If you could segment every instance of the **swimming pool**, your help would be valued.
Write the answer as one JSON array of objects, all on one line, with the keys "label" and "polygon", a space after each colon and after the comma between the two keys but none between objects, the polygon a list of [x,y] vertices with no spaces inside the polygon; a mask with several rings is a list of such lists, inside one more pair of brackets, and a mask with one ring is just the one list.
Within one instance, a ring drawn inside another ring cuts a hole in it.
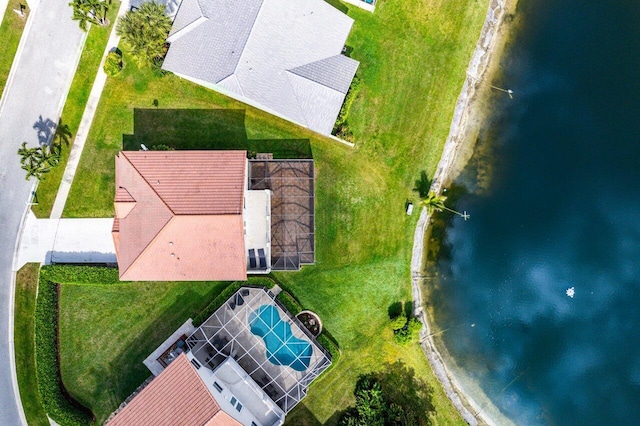
[{"label": "swimming pool", "polygon": [[289,366],[297,371],[305,371],[309,366],[313,349],[309,342],[295,337],[291,330],[291,325],[287,322],[282,320],[276,306],[272,305],[262,305],[259,309],[250,313],[249,318],[250,329],[253,334],[262,337],[265,343],[267,359],[275,365]]}]

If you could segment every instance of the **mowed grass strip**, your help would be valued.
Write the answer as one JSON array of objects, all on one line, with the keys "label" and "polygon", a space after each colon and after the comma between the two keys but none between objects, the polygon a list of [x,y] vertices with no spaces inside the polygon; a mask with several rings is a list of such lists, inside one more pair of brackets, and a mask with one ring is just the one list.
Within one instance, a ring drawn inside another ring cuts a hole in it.
[{"label": "mowed grass strip", "polygon": [[[18,0],[10,0],[7,5],[0,27],[0,39],[2,42],[2,53],[0,56],[0,96],[2,95],[19,45],[20,40],[28,18],[29,10],[26,6],[26,2],[22,2]],[[23,18],[18,13],[14,12],[14,9],[19,11],[21,3],[25,6]]]},{"label": "mowed grass strip", "polygon": [[[113,1],[107,14],[111,24],[108,28],[95,25],[91,25],[85,43],[82,54],[65,103],[61,117],[61,124],[67,126],[71,136],[70,140],[62,145],[61,159],[59,165],[51,170],[38,185],[37,194],[38,204],[31,207],[37,218],[48,218],[51,212],[76,134],[90,94],[100,62],[119,8],[120,1]],[[71,14],[71,7],[68,12]]]},{"label": "mowed grass strip", "polygon": [[35,335],[34,322],[36,298],[40,265],[36,263],[28,263],[17,272],[16,279],[14,313],[14,341],[16,370],[21,402],[28,425],[49,426],[49,420],[43,408],[40,396],[38,391],[35,358]]},{"label": "mowed grass strip", "polygon": [[[434,386],[433,398],[436,411],[431,417],[432,424],[464,424],[445,396],[418,345],[403,347],[395,345],[388,323],[387,309],[392,303],[411,300],[409,263],[417,213],[410,217],[405,214],[405,201],[418,198],[412,189],[422,170],[432,176],[448,133],[455,103],[464,80],[467,65],[479,36],[489,0],[474,2],[459,0],[418,0],[411,2],[381,1],[374,14],[340,4],[356,22],[347,44],[353,48],[351,56],[360,61],[361,88],[347,120],[358,142],[354,150],[174,76],[157,77],[151,71],[137,69],[130,58],[124,72],[107,83],[64,214],[69,217],[108,217],[113,214],[114,156],[123,147],[123,135],[134,135],[134,109],[173,109],[184,114],[183,109],[215,109],[240,111],[241,120],[233,113],[201,121],[156,121],[157,135],[145,145],[161,144],[163,134],[201,135],[203,148],[247,147],[252,139],[309,139],[316,165],[316,264],[296,273],[278,273],[277,278],[304,306],[317,312],[340,345],[343,355],[336,368],[312,385],[307,398],[287,416],[289,425],[336,424],[341,411],[354,403],[353,391],[358,375],[378,370],[399,359],[414,370],[415,377]],[[84,402],[101,394],[100,389],[109,386],[109,380],[97,376],[94,383],[88,382],[73,395]],[[72,367],[84,371],[101,368],[102,350],[96,345],[86,347],[89,354]],[[119,301],[105,298],[95,305],[104,317],[119,309]],[[160,289],[141,287],[150,303],[163,296]],[[63,310],[76,310],[74,316],[96,307],[88,305],[76,309],[69,296]],[[97,329],[68,334],[69,339],[89,338]],[[112,350],[123,354],[128,343],[122,342]],[[117,373],[126,376],[133,360]],[[102,333],[116,328],[105,321]],[[135,297],[138,285],[131,284],[131,297]],[[141,330],[138,343],[144,341],[147,330]],[[70,339],[63,346],[75,344]]]}]

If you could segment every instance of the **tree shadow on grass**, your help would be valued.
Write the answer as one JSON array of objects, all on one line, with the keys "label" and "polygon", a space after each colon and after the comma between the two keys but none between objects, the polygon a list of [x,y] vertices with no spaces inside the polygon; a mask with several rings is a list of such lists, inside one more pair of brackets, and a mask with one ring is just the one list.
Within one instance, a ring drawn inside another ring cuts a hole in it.
[{"label": "tree shadow on grass", "polygon": [[245,110],[239,109],[134,109],[134,133],[130,135],[123,135],[123,150],[140,150],[142,145],[150,149],[157,145],[165,145],[176,150],[242,149],[256,153],[272,153],[275,159],[313,158],[309,139],[248,139],[245,122]]},{"label": "tree shadow on grass", "polygon": [[402,314],[408,318],[413,315],[413,305],[412,301],[407,301],[405,302],[399,301],[393,303],[388,307],[388,311],[389,319],[393,320]]},{"label": "tree shadow on grass", "polygon": [[413,189],[414,191],[418,192],[420,198],[426,198],[428,195],[431,188],[432,181],[427,175],[426,171],[421,171],[420,178],[415,181],[415,185]]}]

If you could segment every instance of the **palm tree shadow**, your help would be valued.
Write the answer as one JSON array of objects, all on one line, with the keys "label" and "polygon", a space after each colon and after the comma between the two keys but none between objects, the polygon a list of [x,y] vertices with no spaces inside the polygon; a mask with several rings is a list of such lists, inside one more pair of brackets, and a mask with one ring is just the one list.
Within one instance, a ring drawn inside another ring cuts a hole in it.
[{"label": "palm tree shadow", "polygon": [[418,192],[420,198],[426,198],[428,195],[431,187],[432,181],[427,175],[426,171],[421,171],[420,178],[415,181],[415,185],[413,191]]},{"label": "palm tree shadow", "polygon": [[52,142],[53,137],[56,131],[57,126],[55,122],[49,118],[44,119],[41,114],[38,120],[34,123],[32,127],[36,131],[39,145],[42,146],[49,146]]}]

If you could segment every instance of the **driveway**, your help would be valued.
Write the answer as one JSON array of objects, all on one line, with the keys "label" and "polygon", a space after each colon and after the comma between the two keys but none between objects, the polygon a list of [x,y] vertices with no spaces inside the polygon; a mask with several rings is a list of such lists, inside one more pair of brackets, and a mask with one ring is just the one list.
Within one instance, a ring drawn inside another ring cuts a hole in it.
[{"label": "driveway", "polygon": [[[13,303],[12,268],[16,239],[31,188],[31,182],[25,181],[16,151],[24,140],[31,146],[39,144],[39,137],[47,137],[47,123],[57,123],[60,112],[80,55],[85,36],[79,29],[76,22],[70,20],[71,12],[67,0],[52,0],[40,4],[30,16],[13,79],[7,85],[0,107],[0,213],[0,222],[3,230],[0,234],[0,289],[0,390],[0,417],[2,425],[20,425],[22,421],[16,402],[12,367]],[[34,127],[37,122],[44,132],[38,133]]]},{"label": "driveway", "polygon": [[46,263],[113,263],[117,262],[111,231],[114,218],[100,219],[37,219],[30,211],[24,225],[14,269],[18,269],[28,262]]}]

